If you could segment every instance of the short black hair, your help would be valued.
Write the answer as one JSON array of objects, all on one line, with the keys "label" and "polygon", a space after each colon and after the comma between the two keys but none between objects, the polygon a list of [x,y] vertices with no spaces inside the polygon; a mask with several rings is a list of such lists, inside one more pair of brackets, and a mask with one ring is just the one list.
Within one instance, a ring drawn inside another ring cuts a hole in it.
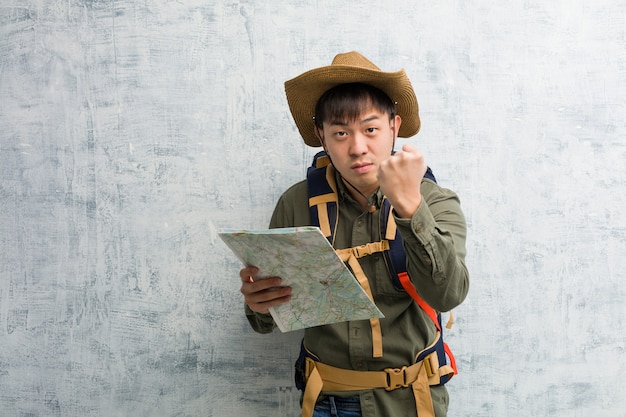
[{"label": "short black hair", "polygon": [[370,106],[383,113],[388,114],[390,121],[396,114],[396,103],[385,93],[379,89],[370,85],[361,83],[348,83],[336,86],[328,90],[321,96],[316,105],[315,112],[315,126],[322,128],[324,121],[335,120],[341,120],[354,121]]}]

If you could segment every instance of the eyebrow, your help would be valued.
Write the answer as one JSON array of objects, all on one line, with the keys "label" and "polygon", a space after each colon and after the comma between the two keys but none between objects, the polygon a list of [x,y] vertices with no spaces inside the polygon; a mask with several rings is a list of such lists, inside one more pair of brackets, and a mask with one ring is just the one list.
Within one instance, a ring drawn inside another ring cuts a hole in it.
[{"label": "eyebrow", "polygon": [[[358,121],[358,123],[362,124],[370,122],[376,120],[380,119],[379,115],[374,114],[370,116]],[[348,125],[348,122],[341,120],[333,120],[328,123],[332,126],[340,126],[344,127]]]}]

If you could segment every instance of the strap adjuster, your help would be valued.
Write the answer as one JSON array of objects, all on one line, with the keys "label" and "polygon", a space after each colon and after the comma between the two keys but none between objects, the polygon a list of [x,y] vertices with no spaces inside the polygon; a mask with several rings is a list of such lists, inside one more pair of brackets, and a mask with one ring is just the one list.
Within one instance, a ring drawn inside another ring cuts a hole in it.
[{"label": "strap adjuster", "polygon": [[375,253],[384,251],[389,250],[389,243],[386,239],[378,242],[374,242],[358,246],[352,248],[354,254],[356,258],[360,258]]},{"label": "strap adjuster", "polygon": [[387,373],[387,387],[385,387],[385,391],[391,391],[401,387],[408,387],[409,385],[406,380],[406,372],[407,366],[403,366],[402,368],[387,368],[383,370]]},{"label": "strap adjuster", "polygon": [[431,359],[432,355],[430,355],[423,359],[424,366],[428,377],[430,378],[434,376],[435,374],[435,369],[436,369],[431,362]]}]

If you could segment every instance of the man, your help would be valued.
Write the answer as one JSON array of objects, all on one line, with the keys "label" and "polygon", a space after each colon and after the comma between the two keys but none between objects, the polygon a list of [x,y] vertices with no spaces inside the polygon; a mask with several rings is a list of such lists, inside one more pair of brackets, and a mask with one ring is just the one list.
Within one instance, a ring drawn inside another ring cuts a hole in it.
[{"label": "man", "polygon": [[[303,416],[445,416],[448,408],[448,394],[443,384],[452,373],[447,365],[428,350],[436,344],[440,346],[438,329],[427,313],[429,306],[438,312],[451,310],[463,301],[468,291],[469,277],[464,263],[466,224],[456,194],[437,185],[430,175],[422,153],[413,145],[405,144],[400,152],[394,152],[396,138],[414,136],[420,128],[417,99],[404,70],[386,73],[357,52],[336,55],[330,66],[310,70],[285,83],[286,94],[293,118],[306,144],[313,147],[322,146],[331,163],[327,169],[334,169],[337,201],[337,220],[329,239],[337,251],[383,242],[381,212],[389,202],[406,261],[399,268],[406,268],[404,290],[394,284],[395,273],[383,249],[360,258],[357,263],[350,263],[353,273],[369,291],[385,319],[345,322],[306,329],[303,339],[305,391],[303,398]],[[254,330],[261,333],[270,332],[276,327],[267,309],[290,300],[291,288],[281,286],[281,277],[258,280],[253,278],[263,272],[254,267],[245,267],[240,272],[247,317]],[[270,228],[314,225],[306,180],[292,186],[280,197],[270,222]],[[421,307],[409,293],[414,289],[428,306]],[[416,355],[425,350],[430,355],[425,359]]]}]

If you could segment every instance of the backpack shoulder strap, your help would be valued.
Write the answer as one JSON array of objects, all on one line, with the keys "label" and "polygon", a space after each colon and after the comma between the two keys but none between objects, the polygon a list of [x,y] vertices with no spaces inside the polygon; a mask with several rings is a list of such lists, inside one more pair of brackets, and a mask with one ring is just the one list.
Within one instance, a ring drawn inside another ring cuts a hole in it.
[{"label": "backpack shoulder strap", "polygon": [[424,178],[430,179],[431,180],[436,183],[437,183],[436,179],[430,167],[427,167],[427,170],[424,176]]},{"label": "backpack shoulder strap", "polygon": [[335,179],[334,169],[327,155],[322,151],[315,155],[312,166],[307,169],[307,185],[311,218],[311,225],[318,226],[326,238],[332,241],[338,217],[337,212],[338,194]]}]

